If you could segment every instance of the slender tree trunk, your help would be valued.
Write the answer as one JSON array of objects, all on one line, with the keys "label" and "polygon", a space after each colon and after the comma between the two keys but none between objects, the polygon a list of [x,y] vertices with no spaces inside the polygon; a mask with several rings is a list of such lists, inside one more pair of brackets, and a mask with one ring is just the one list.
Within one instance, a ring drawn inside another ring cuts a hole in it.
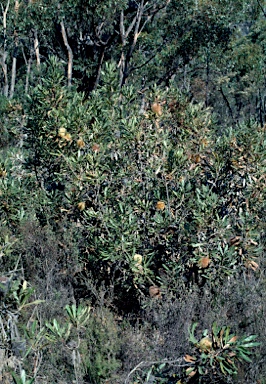
[{"label": "slender tree trunk", "polygon": [[[143,28],[144,27],[140,28],[141,18],[142,20],[144,9],[144,0],[141,0],[135,17],[132,22],[129,26],[127,31],[125,33],[124,18],[124,14],[121,10],[120,21],[120,33],[122,44],[122,52],[120,60],[120,88],[124,85],[126,80],[128,76],[128,67],[139,36]],[[134,28],[133,40],[128,50],[126,56],[124,50],[126,42],[130,32]],[[144,22],[144,26],[145,25],[149,18]]]},{"label": "slender tree trunk", "polygon": [[23,48],[22,47],[22,51],[25,63],[27,69],[25,83],[25,94],[28,94],[29,86],[29,81],[31,70],[31,65],[32,63],[33,51],[31,47],[30,56],[28,60],[27,59],[25,53]]},{"label": "slender tree trunk", "polygon": [[27,70],[25,84],[25,94],[28,94],[29,86],[29,82],[30,74],[31,70],[32,58],[30,57],[27,64]]},{"label": "slender tree trunk", "polygon": [[8,83],[7,66],[6,62],[7,56],[7,52],[4,51],[2,55],[2,68],[4,76],[4,82],[3,91],[3,95],[6,97],[8,97],[9,84]]},{"label": "slender tree trunk", "polygon": [[98,64],[96,79],[95,80],[93,89],[96,89],[98,85],[100,78],[101,71],[104,57],[105,53],[105,45],[102,49],[102,52],[101,52]]},{"label": "slender tree trunk", "polygon": [[7,3],[6,7],[3,11],[3,30],[4,40],[3,44],[2,61],[2,68],[4,76],[4,83],[3,92],[4,96],[8,97],[8,92],[9,88],[8,79],[7,66],[6,62],[8,53],[7,52],[7,13],[9,9],[10,1],[11,0],[8,0]]},{"label": "slender tree trunk", "polygon": [[[150,2],[148,1],[141,0],[138,5],[138,8],[135,16],[132,21],[128,27],[126,31],[125,29],[124,14],[123,9],[120,14],[120,35],[122,46],[122,51],[120,59],[118,66],[120,69],[120,88],[124,85],[128,77],[132,70],[136,69],[130,66],[130,62],[137,43],[139,37],[144,29],[146,25],[159,11],[167,6],[171,0],[162,1],[155,6],[151,12]],[[133,36],[130,43],[127,41],[130,34]],[[127,42],[129,47],[125,53]],[[147,12],[144,11],[149,9],[149,11]],[[149,60],[146,61],[149,62]]]},{"label": "slender tree trunk", "polygon": [[208,107],[209,103],[209,83],[210,73],[209,56],[209,50],[208,48],[206,55],[206,72],[205,89],[205,106]]},{"label": "slender tree trunk", "polygon": [[[15,86],[16,76],[17,56],[18,44],[18,39],[16,30],[14,30],[14,41],[13,58],[12,63],[11,82],[10,89],[9,98],[12,99],[14,95]],[[19,7],[19,1],[17,0],[15,2],[14,10],[15,8],[15,12],[16,18],[18,13]],[[16,24],[16,19],[15,22]]]},{"label": "slender tree trunk", "polygon": [[[34,42],[34,50],[36,58],[36,62],[37,68],[38,69],[40,68],[41,60],[40,62],[40,57],[39,46],[40,48],[38,37],[37,29],[35,29],[33,30]],[[33,0],[29,0],[29,4],[32,4],[33,2]]]},{"label": "slender tree trunk", "polygon": [[[9,98],[12,99],[14,95],[15,84],[16,76],[16,66],[17,62],[16,53],[14,53],[12,64],[11,80],[11,84],[10,89]],[[15,49],[16,51],[16,46]]]},{"label": "slender tree trunk", "polygon": [[64,43],[68,52],[68,69],[67,73],[68,81],[68,86],[71,86],[72,80],[73,61],[73,52],[68,42],[67,36],[65,28],[63,21],[59,24],[61,25],[61,30]]},{"label": "slender tree trunk", "polygon": [[38,70],[40,67],[41,62],[40,61],[39,43],[37,31],[38,30],[34,29],[34,49],[36,57],[36,62]]},{"label": "slender tree trunk", "polygon": [[229,112],[230,115],[233,121],[234,121],[234,117],[232,109],[228,100],[223,90],[222,85],[220,88],[220,91],[225,102],[228,108]]}]

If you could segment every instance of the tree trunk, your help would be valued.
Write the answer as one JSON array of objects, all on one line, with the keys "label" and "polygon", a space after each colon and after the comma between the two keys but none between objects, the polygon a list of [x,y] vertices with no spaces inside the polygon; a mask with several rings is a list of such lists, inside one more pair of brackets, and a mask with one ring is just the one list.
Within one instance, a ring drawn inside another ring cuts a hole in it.
[{"label": "tree trunk", "polygon": [[[10,89],[9,98],[12,99],[14,95],[15,86],[16,76],[17,55],[18,43],[18,39],[16,29],[14,32],[14,43],[13,56],[12,65],[11,80],[11,84]],[[16,0],[15,3],[15,14],[17,18],[18,8],[19,10],[19,4],[18,0]]]},{"label": "tree trunk", "polygon": [[210,53],[208,48],[206,55],[206,71],[205,88],[205,103],[206,109],[209,105],[209,88],[210,70],[210,65],[209,57]]},{"label": "tree trunk", "polygon": [[37,32],[36,28],[34,31],[34,49],[36,57],[36,62],[38,70],[40,67],[41,62],[40,61],[39,43]]},{"label": "tree trunk", "polygon": [[6,97],[8,97],[9,84],[8,83],[7,66],[6,61],[7,56],[7,52],[3,52],[2,57],[2,68],[4,76],[4,82],[3,91],[3,95]]},{"label": "tree trunk", "polygon": [[99,83],[101,71],[102,70],[102,66],[105,53],[105,47],[106,49],[105,45],[102,49],[98,63],[97,72],[96,78],[94,84],[93,89],[96,89]]},{"label": "tree trunk", "polygon": [[64,43],[68,52],[68,69],[67,73],[68,81],[68,86],[70,87],[72,82],[72,78],[73,60],[73,53],[71,48],[68,42],[67,36],[65,28],[63,21],[59,24],[61,25],[61,30]]},{"label": "tree trunk", "polygon": [[6,61],[8,53],[7,52],[7,34],[6,36],[7,30],[7,25],[6,23],[8,8],[9,10],[10,0],[8,0],[7,3],[5,10],[3,10],[3,32],[4,38],[2,56],[2,68],[4,76],[4,82],[3,93],[5,97],[8,97],[8,92],[9,86],[8,81],[7,66]]},{"label": "tree trunk", "polygon": [[25,63],[27,69],[26,73],[25,86],[25,94],[28,94],[29,85],[29,81],[30,77],[31,68],[33,53],[32,46],[30,52],[30,56],[28,60],[27,59],[23,48],[22,46],[22,51]]},{"label": "tree trunk", "polygon": [[[41,64],[40,60],[39,43],[37,29],[35,29],[33,30],[34,40],[34,50],[36,58],[36,62],[37,68],[38,69],[40,68],[40,64]],[[33,0],[29,0],[29,4],[32,4],[34,2]]]},{"label": "tree trunk", "polygon": [[16,73],[16,62],[17,64],[16,52],[13,57],[12,65],[11,82],[9,97],[11,99],[13,98],[14,94],[15,85]]}]

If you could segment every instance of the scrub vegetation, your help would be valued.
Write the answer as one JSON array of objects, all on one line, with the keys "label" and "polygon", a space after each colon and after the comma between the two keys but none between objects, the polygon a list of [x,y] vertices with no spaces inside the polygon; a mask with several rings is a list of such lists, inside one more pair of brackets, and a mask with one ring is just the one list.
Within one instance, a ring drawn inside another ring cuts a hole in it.
[{"label": "scrub vegetation", "polygon": [[1,2],[0,163],[0,382],[4,384],[120,384],[266,384],[266,279],[265,274],[266,218],[266,93],[265,88],[266,2],[262,0],[106,0],[100,1],[6,0]]}]

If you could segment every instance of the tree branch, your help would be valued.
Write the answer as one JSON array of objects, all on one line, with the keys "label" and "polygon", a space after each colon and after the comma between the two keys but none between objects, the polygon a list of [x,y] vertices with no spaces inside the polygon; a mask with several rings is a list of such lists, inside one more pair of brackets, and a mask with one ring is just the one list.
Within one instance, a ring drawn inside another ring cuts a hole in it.
[{"label": "tree branch", "polygon": [[259,0],[257,0],[257,2],[259,6],[262,11],[265,18],[266,18],[266,11],[265,13],[264,9]]}]

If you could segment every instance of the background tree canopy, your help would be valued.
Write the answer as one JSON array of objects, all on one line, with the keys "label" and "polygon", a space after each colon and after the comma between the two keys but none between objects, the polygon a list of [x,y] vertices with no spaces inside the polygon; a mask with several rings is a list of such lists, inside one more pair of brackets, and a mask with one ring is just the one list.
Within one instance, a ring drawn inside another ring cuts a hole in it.
[{"label": "background tree canopy", "polygon": [[0,381],[4,383],[178,383],[240,383],[265,383],[265,311],[266,163],[265,60],[266,2],[262,0],[150,0],[59,1],[49,0],[3,0],[1,5],[0,42],[1,46],[0,145],[0,322]]}]

